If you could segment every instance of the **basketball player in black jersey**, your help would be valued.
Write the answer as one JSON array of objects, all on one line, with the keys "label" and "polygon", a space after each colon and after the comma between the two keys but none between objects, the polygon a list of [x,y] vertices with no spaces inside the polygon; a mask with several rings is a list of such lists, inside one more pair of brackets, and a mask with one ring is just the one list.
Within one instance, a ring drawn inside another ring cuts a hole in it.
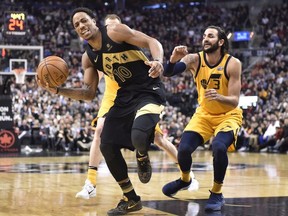
[{"label": "basketball player in black jersey", "polygon": [[[142,206],[140,198],[136,193],[128,176],[128,172],[127,165],[121,153],[121,148],[126,148],[132,150],[136,149],[136,153],[138,168],[138,173],[140,181],[144,183],[150,182],[151,174],[151,166],[148,154],[149,147],[154,138],[154,131],[165,101],[163,86],[159,76],[163,71],[163,49],[161,43],[155,39],[141,32],[134,30],[123,24],[108,25],[104,27],[97,27],[96,22],[96,18],[93,12],[86,8],[77,8],[72,12],[71,21],[75,30],[80,37],[88,42],[87,50],[82,57],[82,65],[84,72],[84,87],[79,89],[71,88],[50,88],[47,84],[43,86],[38,79],[38,84],[51,92],[78,100],[91,100],[95,97],[98,84],[98,74],[97,70],[104,72],[104,74],[117,82],[120,88],[119,89],[113,105],[107,114],[101,137],[101,143],[100,148],[109,169],[112,175],[123,191],[124,197],[115,208],[108,211],[108,215],[121,215],[140,210]],[[153,59],[150,61],[145,55],[141,48],[145,48],[149,49]]]}]

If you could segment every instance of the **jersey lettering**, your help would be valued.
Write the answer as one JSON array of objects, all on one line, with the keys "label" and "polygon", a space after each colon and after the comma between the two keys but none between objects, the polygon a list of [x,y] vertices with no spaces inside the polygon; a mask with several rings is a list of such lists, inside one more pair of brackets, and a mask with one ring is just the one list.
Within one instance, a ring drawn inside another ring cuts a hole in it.
[{"label": "jersey lettering", "polygon": [[132,72],[127,68],[123,66],[119,66],[121,67],[118,67],[118,69],[116,69],[113,71],[114,75],[115,76],[116,76],[123,82],[124,82],[128,79],[132,77]]},{"label": "jersey lettering", "polygon": [[123,53],[121,56],[121,58],[125,61],[127,61],[128,57],[127,55]]},{"label": "jersey lettering", "polygon": [[211,82],[212,80],[212,84],[211,88],[215,89],[217,89],[215,90],[220,89],[220,79],[222,74],[211,74],[209,78],[208,83],[209,85],[209,81]]},{"label": "jersey lettering", "polygon": [[202,79],[201,81],[201,85],[204,89],[208,89],[207,88],[210,83],[210,88],[216,89],[220,89],[220,79],[222,75],[223,74],[211,74],[208,80],[208,82],[206,79]]},{"label": "jersey lettering", "polygon": [[117,56],[113,56],[113,59],[117,61],[119,61],[119,57],[118,59]]}]

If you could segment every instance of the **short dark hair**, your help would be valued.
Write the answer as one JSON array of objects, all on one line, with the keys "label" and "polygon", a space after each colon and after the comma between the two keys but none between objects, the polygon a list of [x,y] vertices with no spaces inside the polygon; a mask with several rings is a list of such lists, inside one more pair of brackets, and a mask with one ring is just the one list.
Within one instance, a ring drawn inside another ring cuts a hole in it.
[{"label": "short dark hair", "polygon": [[70,20],[72,25],[73,25],[73,18],[75,14],[79,12],[83,12],[90,16],[91,18],[96,20],[97,16],[95,12],[94,12],[88,8],[84,7],[77,7],[79,8],[75,8],[72,12]]},{"label": "short dark hair", "polygon": [[224,43],[221,48],[221,54],[223,55],[227,53],[228,53],[229,49],[229,42],[227,36],[225,32],[222,28],[218,26],[215,26],[211,25],[213,26],[208,26],[206,29],[210,28],[215,29],[217,30],[218,34],[218,36],[219,40],[224,39]]}]

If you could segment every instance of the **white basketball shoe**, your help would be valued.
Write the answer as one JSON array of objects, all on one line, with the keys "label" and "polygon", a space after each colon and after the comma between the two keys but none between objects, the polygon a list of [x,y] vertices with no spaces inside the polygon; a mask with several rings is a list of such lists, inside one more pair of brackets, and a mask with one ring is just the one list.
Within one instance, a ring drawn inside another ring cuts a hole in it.
[{"label": "white basketball shoe", "polygon": [[78,198],[85,199],[87,200],[91,198],[96,196],[96,188],[87,178],[85,181],[85,185],[83,186],[81,191],[77,193],[75,197]]},{"label": "white basketball shoe", "polygon": [[195,191],[199,189],[199,184],[198,180],[195,179],[195,176],[193,172],[191,170],[190,174],[192,181],[188,189],[188,191]]}]

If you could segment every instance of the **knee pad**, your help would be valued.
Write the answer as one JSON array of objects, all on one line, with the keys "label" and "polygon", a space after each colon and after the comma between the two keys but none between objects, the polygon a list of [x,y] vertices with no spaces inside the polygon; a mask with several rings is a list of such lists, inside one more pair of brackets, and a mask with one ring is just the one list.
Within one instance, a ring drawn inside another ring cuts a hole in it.
[{"label": "knee pad", "polygon": [[154,138],[154,128],[147,131],[143,131],[143,130],[137,128],[133,128],[131,132],[131,138],[133,146],[140,152],[147,152],[149,149],[149,147]]}]

